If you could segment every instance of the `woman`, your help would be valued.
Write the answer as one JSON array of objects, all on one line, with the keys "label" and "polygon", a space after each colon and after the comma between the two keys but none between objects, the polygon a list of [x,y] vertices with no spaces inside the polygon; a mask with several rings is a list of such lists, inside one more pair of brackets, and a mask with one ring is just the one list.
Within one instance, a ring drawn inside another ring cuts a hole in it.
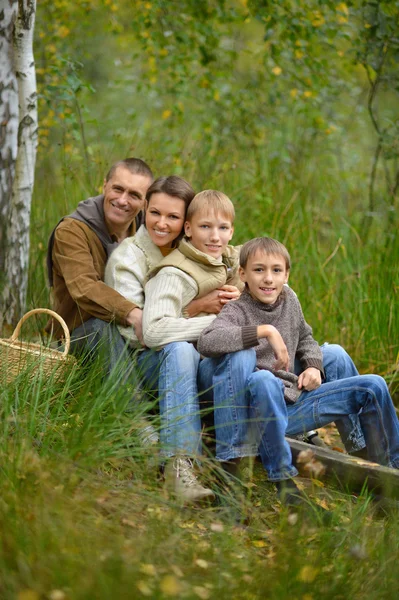
[{"label": "woman", "polygon": [[[201,425],[199,411],[197,384],[197,371],[200,357],[192,344],[184,342],[170,343],[158,351],[144,350],[142,344],[141,315],[144,304],[144,285],[148,272],[175,248],[181,237],[187,209],[195,194],[191,186],[182,178],[175,176],[158,178],[147,191],[145,225],[140,228],[135,236],[124,240],[112,254],[108,262],[105,273],[105,282],[138,306],[139,325],[135,329],[120,327],[120,332],[129,342],[130,347],[142,350],[137,353],[137,362],[146,384],[152,386],[156,383],[159,397],[161,421],[160,433],[162,454],[168,458],[175,457],[173,461],[167,461],[166,476],[178,497],[185,501],[194,501],[213,495],[212,491],[201,486],[194,474],[192,460],[199,452]],[[216,290],[199,299],[192,301],[185,309],[190,318],[202,312],[217,314],[223,305],[238,294],[234,286],[224,286],[220,290]]]}]

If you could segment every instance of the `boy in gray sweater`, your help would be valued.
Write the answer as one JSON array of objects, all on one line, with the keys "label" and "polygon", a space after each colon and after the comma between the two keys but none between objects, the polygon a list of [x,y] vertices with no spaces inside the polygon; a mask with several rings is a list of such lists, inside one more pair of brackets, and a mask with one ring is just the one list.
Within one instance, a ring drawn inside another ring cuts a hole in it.
[{"label": "boy in gray sweater", "polygon": [[[285,436],[299,434],[325,425],[350,414],[357,414],[366,442],[369,460],[399,469],[399,422],[385,381],[377,375],[364,375],[323,383],[322,353],[312,334],[312,329],[305,321],[297,295],[287,285],[290,269],[290,257],[286,248],[276,240],[264,237],[251,240],[242,247],[240,258],[240,276],[246,288],[239,299],[226,305],[218,316],[202,333],[198,341],[198,351],[207,358],[200,363],[199,382],[203,389],[213,386],[216,444],[216,458],[221,461],[233,462],[242,457],[246,442],[255,433],[261,459],[270,480],[276,483],[280,500],[287,505],[303,504],[303,499],[293,479],[297,474]],[[303,370],[299,376],[295,375],[294,358],[299,359]]]}]

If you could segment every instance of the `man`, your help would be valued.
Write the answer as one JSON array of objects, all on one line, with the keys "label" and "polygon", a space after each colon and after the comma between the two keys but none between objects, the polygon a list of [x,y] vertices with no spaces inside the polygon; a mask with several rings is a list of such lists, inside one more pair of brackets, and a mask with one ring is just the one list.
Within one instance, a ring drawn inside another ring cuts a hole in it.
[{"label": "man", "polygon": [[[76,211],[61,220],[51,235],[48,248],[47,263],[50,285],[53,289],[54,310],[64,318],[71,334],[71,349],[75,354],[84,351],[95,352],[102,342],[106,356],[108,371],[112,370],[123,352],[124,342],[113,322],[133,327],[141,339],[141,312],[135,305],[103,282],[106,261],[114,248],[125,238],[134,234],[141,223],[146,192],[153,180],[153,175],[148,165],[140,159],[129,158],[113,164],[104,181],[102,194],[79,203]],[[61,337],[62,331],[58,323],[54,321],[47,324],[47,331],[53,330],[55,338]]]}]

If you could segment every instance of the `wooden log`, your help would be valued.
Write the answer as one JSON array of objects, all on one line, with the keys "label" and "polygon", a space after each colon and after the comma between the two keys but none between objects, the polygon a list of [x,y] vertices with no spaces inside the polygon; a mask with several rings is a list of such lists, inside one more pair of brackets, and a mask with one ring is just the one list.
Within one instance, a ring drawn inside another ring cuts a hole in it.
[{"label": "wooden log", "polygon": [[382,495],[387,498],[399,498],[399,470],[394,469],[354,457],[335,451],[315,446],[295,439],[287,438],[287,440],[290,445],[293,458],[293,462],[295,465],[300,452],[313,450],[315,459],[321,462],[326,467],[325,478],[336,483],[347,491],[359,492],[366,489],[374,494]]}]

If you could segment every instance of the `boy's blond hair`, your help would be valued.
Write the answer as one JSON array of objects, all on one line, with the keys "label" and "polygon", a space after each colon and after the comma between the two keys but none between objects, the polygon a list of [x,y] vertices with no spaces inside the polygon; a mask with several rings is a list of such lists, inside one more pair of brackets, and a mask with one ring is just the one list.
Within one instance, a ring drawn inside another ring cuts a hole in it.
[{"label": "boy's blond hair", "polygon": [[195,195],[189,206],[187,211],[186,220],[190,221],[197,212],[200,211],[211,213],[221,213],[232,223],[234,222],[235,214],[234,206],[228,196],[221,192],[216,190],[204,190]]},{"label": "boy's blond hair", "polygon": [[258,251],[265,253],[267,255],[275,255],[282,256],[285,261],[287,270],[290,270],[291,266],[291,260],[287,248],[280,242],[272,238],[266,237],[259,237],[248,241],[242,247],[240,253],[240,268],[245,269],[247,265],[248,259]]}]

